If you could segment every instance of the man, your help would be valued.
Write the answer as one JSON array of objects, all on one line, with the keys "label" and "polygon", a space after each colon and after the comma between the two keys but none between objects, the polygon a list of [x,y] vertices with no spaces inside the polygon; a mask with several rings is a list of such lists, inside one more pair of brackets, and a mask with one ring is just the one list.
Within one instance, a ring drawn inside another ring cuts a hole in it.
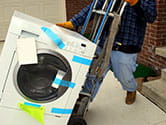
[{"label": "man", "polygon": [[[121,25],[115,39],[113,46],[113,50],[111,53],[110,64],[108,68],[112,66],[114,73],[115,77],[119,80],[124,90],[128,91],[127,92],[126,101],[125,99],[126,104],[130,104],[134,103],[136,98],[136,94],[137,84],[134,78],[133,73],[136,69],[136,61],[137,55],[141,50],[141,49],[143,42],[147,23],[153,23],[156,18],[157,14],[156,7],[156,0],[124,0],[128,3],[125,8],[122,16]],[[83,25],[90,7],[90,5],[88,5],[88,6],[84,8],[76,15],[69,21],[62,23],[56,25],[58,25],[66,28],[73,29],[77,29],[78,27]],[[108,29],[107,26],[111,24],[107,21],[106,25],[103,31],[102,36],[100,40],[99,47],[103,48],[103,45],[108,33]],[[97,9],[100,9],[103,4],[105,0],[99,0],[97,4]],[[93,99],[94,98],[102,81],[101,79],[99,82],[98,80],[98,85],[95,89],[95,91],[93,95]],[[86,80],[85,86],[87,89],[91,89],[91,83],[87,81]],[[104,77],[106,74],[105,72]]]}]

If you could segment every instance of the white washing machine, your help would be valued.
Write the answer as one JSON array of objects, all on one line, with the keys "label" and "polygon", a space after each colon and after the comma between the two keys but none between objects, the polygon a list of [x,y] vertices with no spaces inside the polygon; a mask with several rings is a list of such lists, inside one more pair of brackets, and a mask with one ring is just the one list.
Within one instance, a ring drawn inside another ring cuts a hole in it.
[{"label": "white washing machine", "polygon": [[[69,119],[76,101],[83,85],[96,48],[96,44],[93,43],[79,34],[75,32],[65,29],[33,17],[27,15],[20,12],[16,11],[13,16],[11,21],[5,43],[1,54],[0,61],[0,119],[1,117],[0,124],[3,125],[38,125],[42,124],[28,115],[18,107],[18,104],[22,104],[27,105],[34,107],[45,107],[44,118],[45,125],[66,125]],[[25,38],[34,38],[36,46],[36,53],[38,61],[36,64],[28,64],[20,65],[18,58],[18,50],[16,42],[18,39],[22,39]],[[57,35],[59,38],[53,38],[52,34],[53,35]],[[58,79],[58,75],[62,77]],[[53,86],[54,82],[57,85]]]}]

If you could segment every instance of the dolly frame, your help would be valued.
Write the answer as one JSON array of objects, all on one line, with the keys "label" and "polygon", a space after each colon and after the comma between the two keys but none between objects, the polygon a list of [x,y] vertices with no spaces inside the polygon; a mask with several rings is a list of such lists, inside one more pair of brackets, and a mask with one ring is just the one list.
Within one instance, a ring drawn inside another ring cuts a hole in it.
[{"label": "dolly frame", "polygon": [[[91,41],[92,41],[97,44],[98,44],[99,39],[109,16],[110,17],[112,18],[112,22],[110,27],[109,29],[109,33],[103,47],[100,55],[99,56],[95,56],[89,70],[88,75],[91,79],[93,84],[93,86],[92,90],[86,93],[85,92],[81,92],[79,93],[79,97],[76,102],[74,107],[73,112],[68,123],[68,125],[87,125],[86,121],[84,119],[88,110],[88,107],[91,101],[92,95],[96,85],[95,82],[96,79],[101,79],[102,77],[102,75],[106,70],[109,64],[110,55],[112,50],[113,42],[117,33],[119,29],[119,26],[121,22],[121,17],[123,13],[125,7],[127,3],[122,0],[109,0],[111,1],[106,0],[103,6],[101,11],[95,10],[96,5],[98,0],[93,0],[88,14],[86,18],[85,22],[81,31],[81,34],[84,35],[86,29],[92,15],[92,13],[95,13],[95,16],[101,16],[98,19],[95,17],[94,22],[92,28],[93,29],[90,36],[91,36]],[[114,8],[117,4],[115,3],[118,1],[118,3],[119,1],[117,9],[116,7]],[[102,19],[101,17],[102,15],[103,17]],[[95,27],[96,25],[97,27],[97,28]]]}]

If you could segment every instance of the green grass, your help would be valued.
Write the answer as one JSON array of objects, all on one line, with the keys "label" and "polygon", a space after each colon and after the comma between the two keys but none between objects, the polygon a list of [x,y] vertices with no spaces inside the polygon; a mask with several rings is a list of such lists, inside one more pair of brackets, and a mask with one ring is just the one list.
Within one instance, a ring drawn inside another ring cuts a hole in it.
[{"label": "green grass", "polygon": [[133,74],[135,78],[144,77],[152,76],[156,76],[158,75],[154,72],[155,71],[150,68],[145,66],[144,66],[140,64],[138,64],[138,65],[135,72]]}]

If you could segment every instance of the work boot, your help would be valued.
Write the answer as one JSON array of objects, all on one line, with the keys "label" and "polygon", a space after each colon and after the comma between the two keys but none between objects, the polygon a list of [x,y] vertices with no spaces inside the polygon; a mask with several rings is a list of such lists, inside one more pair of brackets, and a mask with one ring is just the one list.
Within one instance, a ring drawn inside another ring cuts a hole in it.
[{"label": "work boot", "polygon": [[136,91],[131,92],[127,91],[126,101],[125,99],[126,104],[133,104],[135,102],[136,98]]}]

